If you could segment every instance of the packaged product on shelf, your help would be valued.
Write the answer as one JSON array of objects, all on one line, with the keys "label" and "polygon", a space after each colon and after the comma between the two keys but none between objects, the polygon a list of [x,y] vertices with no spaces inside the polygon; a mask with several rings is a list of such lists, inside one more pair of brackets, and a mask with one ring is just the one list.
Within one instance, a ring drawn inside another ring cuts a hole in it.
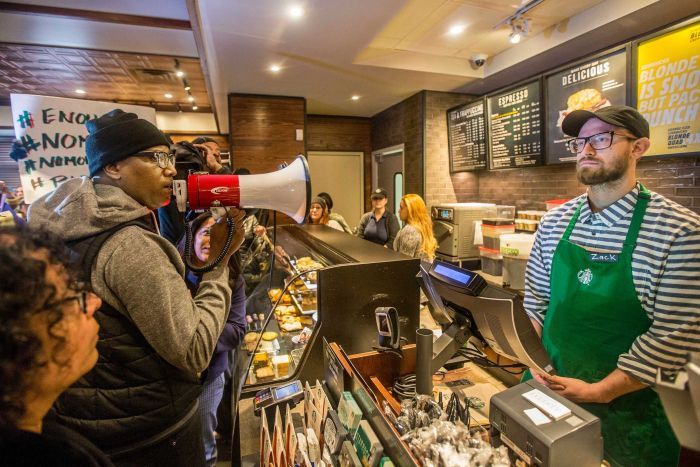
[{"label": "packaged product on shelf", "polygon": [[338,408],[338,415],[341,422],[352,438],[354,437],[357,429],[362,418],[362,412],[350,392],[344,391],[341,396]]},{"label": "packaged product on shelf", "polygon": [[315,464],[321,460],[321,450],[320,443],[318,437],[312,428],[307,428],[307,437],[308,454],[309,460]]},{"label": "packaged product on shelf", "polygon": [[342,445],[341,450],[339,457],[339,463],[340,467],[363,467],[361,463],[353,445],[350,441],[344,441]]},{"label": "packaged product on shelf", "polygon": [[383,448],[377,436],[367,420],[362,420],[360,423],[354,438],[354,445],[361,463],[365,466],[370,467],[377,467],[382,456],[383,452]]},{"label": "packaged product on shelf", "polygon": [[328,447],[331,454],[339,454],[343,442],[347,439],[347,432],[340,421],[337,413],[334,409],[329,409],[324,425],[324,434],[323,438],[325,446]]},{"label": "packaged product on shelf", "polygon": [[247,351],[250,353],[254,352],[256,344],[260,336],[260,334],[256,332],[248,332],[244,337],[244,345]]}]

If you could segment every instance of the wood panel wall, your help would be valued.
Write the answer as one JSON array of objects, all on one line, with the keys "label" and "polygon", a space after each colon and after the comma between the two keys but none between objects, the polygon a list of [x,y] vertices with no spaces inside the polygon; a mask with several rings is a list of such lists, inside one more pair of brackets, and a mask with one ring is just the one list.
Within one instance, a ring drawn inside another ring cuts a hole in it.
[{"label": "wood panel wall", "polygon": [[367,211],[371,209],[370,193],[372,176],[371,149],[371,119],[358,117],[348,117],[317,115],[307,115],[307,151],[335,151],[362,152],[364,164],[364,206]]},{"label": "wood panel wall", "polygon": [[[306,120],[306,99],[298,97],[240,94],[228,94],[229,116],[229,144],[233,167],[244,167],[250,170],[252,174],[266,173],[278,170],[279,164],[292,162],[298,154],[306,154],[305,124]],[[277,213],[277,224],[295,223],[290,217]],[[304,136],[302,141],[296,141],[296,130],[301,130]]]},{"label": "wood panel wall", "polygon": [[296,129],[305,130],[306,102],[304,98],[294,97],[238,94],[229,94],[229,142],[232,154],[233,166],[238,167],[247,167],[253,174],[275,171],[282,162],[291,163],[297,155],[306,153],[305,140],[296,141]]}]

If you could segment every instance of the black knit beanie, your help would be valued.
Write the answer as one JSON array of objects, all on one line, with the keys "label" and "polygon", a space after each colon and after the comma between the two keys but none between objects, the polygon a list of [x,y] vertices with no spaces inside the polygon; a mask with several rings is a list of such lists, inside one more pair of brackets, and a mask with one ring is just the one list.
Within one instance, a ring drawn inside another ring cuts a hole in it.
[{"label": "black knit beanie", "polygon": [[170,146],[168,138],[154,125],[148,121],[140,118],[134,113],[127,113],[119,109],[115,109],[86,123],[89,134],[86,141],[86,153],[89,169],[89,176],[93,176],[105,166],[127,158],[142,150],[155,146],[161,145]]}]

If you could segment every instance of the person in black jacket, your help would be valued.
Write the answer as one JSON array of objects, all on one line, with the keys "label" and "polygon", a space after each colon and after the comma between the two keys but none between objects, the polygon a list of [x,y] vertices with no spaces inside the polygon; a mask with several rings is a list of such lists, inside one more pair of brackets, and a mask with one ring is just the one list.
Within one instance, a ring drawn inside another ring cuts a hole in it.
[{"label": "person in black jacket", "polygon": [[[216,465],[217,455],[217,447],[214,433],[217,427],[217,410],[224,394],[225,378],[225,373],[229,368],[229,356],[241,344],[246,328],[245,307],[246,303],[245,284],[241,271],[239,251],[229,261],[230,274],[229,281],[232,292],[230,311],[226,322],[216,345],[215,351],[207,368],[201,375],[203,389],[199,399],[199,412],[202,423],[205,459],[208,467]],[[209,261],[210,241],[210,230],[214,223],[214,219],[210,212],[205,212],[192,221],[190,227],[192,234],[192,250],[191,259],[195,267],[201,268]],[[185,277],[188,286],[194,295],[198,288],[202,275],[188,268]],[[185,240],[178,243],[178,249],[185,259]]]},{"label": "person in black jacket", "polygon": [[100,298],[72,284],[70,270],[63,266],[67,259],[62,244],[47,233],[24,228],[0,228],[0,324],[0,454],[0,463],[4,466],[113,466],[108,458],[86,439],[70,430],[44,420],[51,406],[60,394],[95,365],[98,357],[96,347],[99,326],[93,315],[101,304]]}]

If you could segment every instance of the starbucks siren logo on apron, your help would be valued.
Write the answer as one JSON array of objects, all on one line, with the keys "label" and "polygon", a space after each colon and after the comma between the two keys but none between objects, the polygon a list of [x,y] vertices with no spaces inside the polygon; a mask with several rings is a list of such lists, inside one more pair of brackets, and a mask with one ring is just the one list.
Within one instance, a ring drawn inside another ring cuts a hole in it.
[{"label": "starbucks siren logo on apron", "polygon": [[588,267],[587,269],[581,270],[578,272],[577,277],[580,283],[584,285],[588,285],[591,283],[593,276],[591,271]]}]

